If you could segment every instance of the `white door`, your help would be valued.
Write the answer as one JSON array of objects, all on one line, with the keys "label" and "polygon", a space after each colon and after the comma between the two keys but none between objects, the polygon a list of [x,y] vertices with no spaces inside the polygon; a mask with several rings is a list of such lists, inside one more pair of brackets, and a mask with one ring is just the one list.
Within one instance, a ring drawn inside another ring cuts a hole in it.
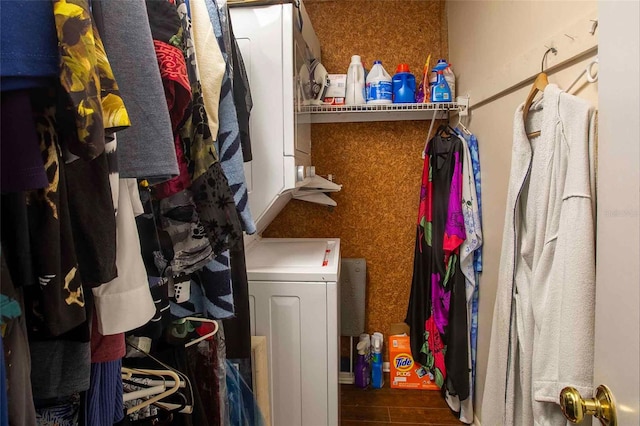
[{"label": "white door", "polygon": [[[328,374],[327,351],[328,346],[327,325],[327,282],[289,282],[249,281],[249,290],[253,303],[252,320],[255,324],[255,334],[267,337],[271,400],[272,426],[299,426],[336,425],[328,419],[328,397],[327,380]],[[338,347],[331,345],[336,353]],[[337,371],[335,371],[336,381],[337,387]]]},{"label": "white door", "polygon": [[612,390],[617,404],[618,426],[640,424],[640,193],[640,105],[639,84],[640,2],[600,0],[599,5],[599,100],[597,274],[595,361],[594,385],[605,384]]}]

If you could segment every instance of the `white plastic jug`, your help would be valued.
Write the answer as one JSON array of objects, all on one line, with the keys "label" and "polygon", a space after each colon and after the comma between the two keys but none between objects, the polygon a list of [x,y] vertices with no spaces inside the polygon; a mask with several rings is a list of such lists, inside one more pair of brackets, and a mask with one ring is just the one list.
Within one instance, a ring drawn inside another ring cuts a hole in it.
[{"label": "white plastic jug", "polygon": [[384,68],[381,61],[376,60],[371,70],[368,74],[366,80],[366,102],[369,104],[388,104],[392,103],[392,97],[393,93],[392,88],[392,81],[391,77]]},{"label": "white plastic jug", "polygon": [[448,64],[447,68],[444,69],[443,72],[444,77],[449,86],[451,93],[451,100],[454,101],[456,100],[455,87],[456,89],[456,80],[454,72],[452,71],[451,64]]},{"label": "white plastic jug", "polygon": [[349,67],[347,74],[346,92],[345,101],[346,105],[358,105],[365,104],[365,75],[363,66],[359,55],[353,55]]}]

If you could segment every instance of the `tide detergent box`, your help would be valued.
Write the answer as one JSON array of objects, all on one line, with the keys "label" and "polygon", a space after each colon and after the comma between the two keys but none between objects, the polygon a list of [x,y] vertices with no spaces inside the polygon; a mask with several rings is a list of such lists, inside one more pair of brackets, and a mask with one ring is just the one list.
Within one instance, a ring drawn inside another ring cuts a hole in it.
[{"label": "tide detergent box", "polygon": [[424,367],[414,362],[411,354],[410,341],[410,337],[405,334],[403,335],[391,335],[389,338],[389,345],[388,345],[390,365],[390,383],[391,388],[424,390],[439,390],[432,373],[428,372]]}]

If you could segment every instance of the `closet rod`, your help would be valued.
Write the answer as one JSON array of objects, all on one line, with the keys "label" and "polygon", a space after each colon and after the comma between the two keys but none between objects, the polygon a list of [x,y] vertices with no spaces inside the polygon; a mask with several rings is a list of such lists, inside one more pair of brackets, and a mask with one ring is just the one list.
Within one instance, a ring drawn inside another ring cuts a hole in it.
[{"label": "closet rod", "polygon": [[[517,90],[532,84],[539,73],[537,69],[534,74],[529,77],[504,89],[497,93],[475,104],[470,104],[469,109],[473,109],[485,105]],[[598,52],[598,45],[590,47],[590,48],[544,70],[548,74],[552,74],[557,72],[578,61],[592,56]]]}]

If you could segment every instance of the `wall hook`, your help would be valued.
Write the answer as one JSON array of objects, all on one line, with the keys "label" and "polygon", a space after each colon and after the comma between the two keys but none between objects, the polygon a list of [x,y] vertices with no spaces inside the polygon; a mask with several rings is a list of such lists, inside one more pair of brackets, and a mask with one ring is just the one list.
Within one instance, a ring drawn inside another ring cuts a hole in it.
[{"label": "wall hook", "polygon": [[545,45],[545,47],[548,47],[548,50],[544,53],[541,64],[541,72],[544,72],[544,67],[545,61],[547,56],[550,52],[554,54],[554,55],[557,54],[557,49],[553,47],[549,47]]}]

